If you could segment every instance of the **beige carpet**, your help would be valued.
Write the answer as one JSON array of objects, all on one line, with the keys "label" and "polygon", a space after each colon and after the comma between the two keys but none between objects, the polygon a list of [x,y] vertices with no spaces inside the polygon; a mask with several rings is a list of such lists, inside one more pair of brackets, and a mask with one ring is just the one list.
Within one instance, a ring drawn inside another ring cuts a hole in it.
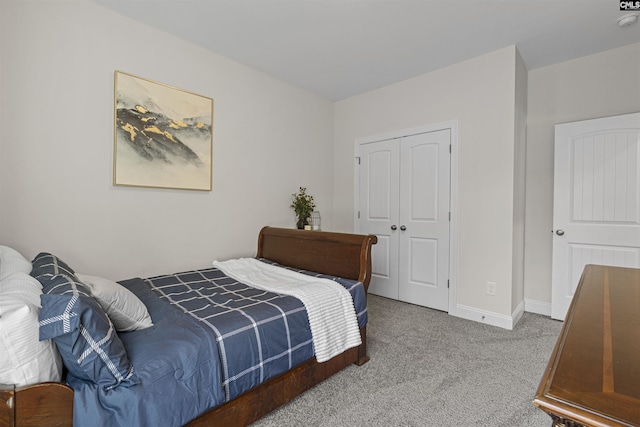
[{"label": "beige carpet", "polygon": [[362,367],[350,366],[254,424],[258,426],[520,426],[551,426],[551,419],[531,403],[562,325],[548,317],[526,313],[512,331],[452,317],[445,313],[370,295],[369,302],[368,347],[371,361]]}]

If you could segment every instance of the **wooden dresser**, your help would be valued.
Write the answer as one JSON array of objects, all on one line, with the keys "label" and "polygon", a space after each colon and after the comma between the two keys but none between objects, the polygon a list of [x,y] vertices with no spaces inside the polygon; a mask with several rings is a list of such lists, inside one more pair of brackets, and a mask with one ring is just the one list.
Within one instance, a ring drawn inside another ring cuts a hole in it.
[{"label": "wooden dresser", "polygon": [[556,345],[533,402],[552,417],[554,426],[640,426],[640,269],[587,265],[585,269],[573,299]]}]

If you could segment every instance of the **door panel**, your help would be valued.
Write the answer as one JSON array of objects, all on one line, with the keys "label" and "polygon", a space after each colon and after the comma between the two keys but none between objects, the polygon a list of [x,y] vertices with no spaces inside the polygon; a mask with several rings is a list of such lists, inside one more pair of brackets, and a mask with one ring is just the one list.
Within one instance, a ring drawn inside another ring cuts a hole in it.
[{"label": "door panel", "polygon": [[399,197],[397,189],[399,185],[399,167],[400,155],[397,140],[387,140],[369,144],[365,144],[360,147],[360,231],[378,236],[378,243],[372,248],[372,278],[369,289],[371,293],[394,299],[398,299],[398,265],[397,261],[398,247],[398,234],[391,229],[392,225],[398,226],[398,210]]},{"label": "door panel", "polygon": [[384,221],[392,221],[392,215],[391,210],[394,203],[392,203],[392,192],[390,187],[396,183],[392,180],[391,176],[396,170],[392,163],[398,155],[392,150],[381,147],[379,150],[373,151],[366,156],[368,177],[368,213],[367,218],[371,220]]},{"label": "door panel", "polygon": [[595,264],[628,267],[640,267],[640,150],[640,113],[620,116],[556,125],[554,185],[554,228],[552,282],[552,318],[563,320],[585,264]]},{"label": "door panel", "polygon": [[609,132],[576,137],[571,140],[572,147],[571,164],[573,168],[573,186],[569,187],[573,203],[572,220],[576,222],[581,221],[595,223],[603,222],[632,223],[638,224],[638,166],[637,162],[638,154],[638,132]]},{"label": "door panel", "polygon": [[562,295],[566,298],[572,298],[585,266],[589,264],[616,266],[624,267],[640,265],[640,249],[636,248],[625,248],[595,245],[575,244],[569,244],[567,249],[570,269],[568,273],[570,278],[562,285]]},{"label": "door panel", "polygon": [[433,287],[437,287],[437,279],[438,267],[437,263],[438,249],[438,245],[437,240],[433,239],[419,238],[411,238],[409,244],[409,255],[410,263],[408,280],[411,284],[416,285]]},{"label": "door panel", "polygon": [[[413,139],[413,144],[405,150],[404,155],[410,157],[410,169],[407,174],[406,182],[410,189],[408,203],[409,213],[409,218],[414,221],[437,221],[438,214],[437,210],[438,206],[438,192],[439,188],[438,173],[439,145],[431,143],[417,143]],[[411,143],[412,140],[409,141],[404,144]]]},{"label": "door panel", "polygon": [[376,250],[372,252],[372,272],[374,276],[383,279],[389,280],[391,276],[390,255],[390,235],[383,235],[377,234],[378,240]]}]

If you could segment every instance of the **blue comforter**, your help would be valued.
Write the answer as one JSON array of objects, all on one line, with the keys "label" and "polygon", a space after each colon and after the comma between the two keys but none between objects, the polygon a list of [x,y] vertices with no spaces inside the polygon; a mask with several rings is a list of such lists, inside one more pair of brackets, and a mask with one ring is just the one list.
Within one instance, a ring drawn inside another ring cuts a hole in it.
[{"label": "blue comforter", "polygon": [[[153,327],[139,331],[119,333],[140,381],[138,385],[105,391],[95,385],[69,376],[66,380],[75,391],[74,406],[74,425],[165,426],[180,426],[207,410],[230,400],[262,382],[289,370],[313,356],[313,345],[306,312],[301,302],[295,298],[261,291],[230,279],[213,268],[145,279],[131,279],[120,283],[137,295],[147,307],[154,323]],[[353,295],[360,328],[366,324],[367,316],[364,288],[361,283],[336,278]]]},{"label": "blue comforter", "polygon": [[149,310],[154,326],[143,330],[119,334],[140,381],[138,385],[130,387],[119,387],[106,391],[97,385],[68,376],[67,381],[74,390],[74,426],[180,426],[201,413],[225,400],[220,378],[221,369],[217,346],[209,330],[156,296],[143,279],[131,279],[122,283],[142,300]]}]

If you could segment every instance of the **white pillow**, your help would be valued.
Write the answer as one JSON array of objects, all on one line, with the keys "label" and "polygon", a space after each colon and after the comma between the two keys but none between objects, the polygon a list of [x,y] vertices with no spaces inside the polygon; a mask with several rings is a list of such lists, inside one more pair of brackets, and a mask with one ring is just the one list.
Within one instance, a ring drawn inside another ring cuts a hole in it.
[{"label": "white pillow", "polygon": [[130,291],[121,285],[110,280],[99,277],[76,273],[77,278],[88,287],[92,295],[104,309],[117,331],[123,332],[144,329],[153,325],[151,318],[146,307],[138,297]]},{"label": "white pillow", "polygon": [[62,365],[61,359],[56,347],[52,340],[39,341],[39,331],[38,314],[40,310],[40,296],[42,292],[42,286],[37,280],[23,272],[18,272],[0,280],[0,383],[21,386],[51,381],[57,382],[61,381]]},{"label": "white pillow", "polygon": [[29,274],[32,268],[32,264],[17,251],[7,246],[0,246],[0,280],[2,280],[14,273],[19,272]]}]

